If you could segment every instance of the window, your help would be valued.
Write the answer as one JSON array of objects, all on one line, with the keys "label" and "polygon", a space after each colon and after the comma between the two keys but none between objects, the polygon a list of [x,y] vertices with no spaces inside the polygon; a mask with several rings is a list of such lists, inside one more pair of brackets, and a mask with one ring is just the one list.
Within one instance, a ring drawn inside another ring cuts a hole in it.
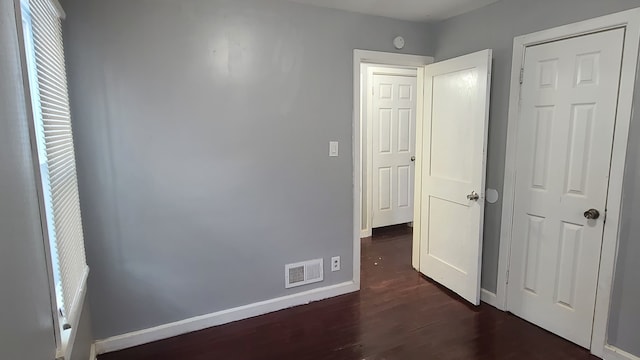
[{"label": "window", "polygon": [[71,347],[82,308],[88,272],[85,256],[84,241],[79,200],[66,73],[61,24],[64,14],[57,0],[21,0],[21,12],[26,64],[34,127],[33,139],[37,150],[38,169],[41,181],[38,185],[41,191],[42,225],[50,260],[52,299],[55,311],[56,337],[59,352],[58,357],[66,357]]}]

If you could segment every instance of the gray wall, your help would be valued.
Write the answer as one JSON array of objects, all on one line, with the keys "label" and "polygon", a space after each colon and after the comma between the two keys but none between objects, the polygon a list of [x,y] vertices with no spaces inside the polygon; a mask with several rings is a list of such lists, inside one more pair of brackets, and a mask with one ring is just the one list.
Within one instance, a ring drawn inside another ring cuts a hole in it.
[{"label": "gray wall", "polygon": [[[627,155],[627,164],[623,194],[622,225],[620,231],[620,239],[614,286],[614,293],[612,298],[608,339],[610,343],[636,355],[640,356],[640,264],[638,260],[640,256],[640,215],[640,108],[640,86],[637,87],[634,98],[635,114],[630,132],[630,142]],[[635,83],[640,84],[640,79]]]},{"label": "gray wall", "polygon": [[[435,26],[436,45],[435,52],[436,61],[487,48],[494,49],[493,77],[490,114],[489,144],[487,178],[487,187],[498,189],[502,197],[512,51],[513,37],[549,28],[640,6],[640,0],[504,0],[486,7],[442,22]],[[640,330],[640,311],[636,305],[640,303],[639,264],[636,260],[640,255],[640,246],[637,235],[640,225],[635,219],[640,218],[640,194],[634,189],[640,189],[640,168],[637,163],[640,149],[640,121],[637,111],[633,121],[631,140],[628,155],[629,163],[625,180],[625,199],[622,230],[620,241],[620,254],[613,300],[615,308],[610,323],[610,343],[640,355],[640,342],[637,335]],[[501,211],[501,201],[486,207],[482,278],[483,289],[496,291]]]},{"label": "gray wall", "polygon": [[[65,0],[67,18],[65,32],[88,259],[92,272],[91,303],[95,337],[99,339],[352,279],[353,202],[352,197],[352,50],[356,48],[393,52],[392,39],[399,34],[407,39],[406,53],[430,54],[432,50],[428,26],[272,0],[109,0]],[[284,290],[284,264],[323,256],[327,270],[329,257],[342,256],[342,271],[334,273],[325,270],[325,281],[308,287]],[[340,140],[340,158],[328,158],[328,140]]]},{"label": "gray wall", "polygon": [[55,358],[55,346],[49,289],[39,212],[27,122],[25,102],[13,0],[0,0],[0,75],[0,287],[0,347],[3,359],[43,360]]}]

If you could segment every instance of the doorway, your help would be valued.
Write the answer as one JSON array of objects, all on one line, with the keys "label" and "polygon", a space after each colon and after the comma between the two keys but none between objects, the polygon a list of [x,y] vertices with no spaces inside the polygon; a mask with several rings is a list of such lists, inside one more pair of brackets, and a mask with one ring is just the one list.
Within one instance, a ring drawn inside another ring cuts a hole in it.
[{"label": "doorway", "polygon": [[353,75],[353,102],[354,106],[353,117],[354,134],[353,143],[353,174],[354,184],[353,199],[354,203],[353,212],[354,225],[353,234],[353,281],[356,286],[360,287],[361,261],[361,239],[371,236],[371,225],[368,221],[366,193],[370,187],[367,187],[367,177],[363,169],[366,169],[367,157],[367,131],[364,117],[367,110],[366,90],[367,68],[372,64],[389,68],[416,70],[416,112],[419,113],[422,105],[423,83],[422,79],[424,66],[433,63],[433,57],[354,49]]},{"label": "doorway", "polygon": [[413,200],[416,127],[417,87],[417,69],[409,67],[386,66],[375,64],[363,64],[362,72],[367,75],[363,80],[363,118],[364,146],[363,177],[365,181],[362,199],[363,205],[363,227],[368,236],[376,228],[413,222]]},{"label": "doorway", "polygon": [[[480,276],[488,119],[492,50],[485,50],[433,64],[415,66],[417,77],[416,85],[417,93],[415,140],[407,135],[413,132],[393,129],[401,127],[398,114],[393,118],[394,109],[388,102],[376,108],[369,133],[377,132],[370,145],[386,155],[400,155],[404,160],[415,161],[415,184],[402,189],[392,183],[402,172],[390,170],[394,165],[385,164],[371,170],[378,171],[391,181],[381,181],[372,189],[379,198],[385,200],[387,209],[393,207],[393,197],[401,193],[406,197],[413,187],[414,197],[413,219],[409,214],[403,221],[414,219],[412,247],[412,268],[455,292],[474,305],[480,305]],[[368,91],[363,91],[363,64],[356,50],[354,74],[360,74],[360,79],[354,79],[354,103],[361,103],[353,117],[357,140],[354,149],[356,187],[354,193],[355,201],[361,205],[355,208],[354,221],[363,225],[368,218],[363,216],[363,189],[366,185],[362,171],[366,164],[363,154],[368,148],[368,140],[363,105]],[[374,80],[376,74],[372,73],[372,82],[381,87],[372,91],[375,96],[377,89],[388,100],[392,97],[394,80],[398,82],[397,93],[401,86],[411,89],[410,82],[404,84],[382,74],[379,81]],[[361,227],[356,225],[354,253],[359,254]],[[406,168],[405,173],[410,172],[411,162],[406,162],[396,166]],[[415,158],[411,155],[410,146],[412,141],[416,143]],[[359,270],[354,267],[355,280],[359,279]],[[381,110],[387,111],[386,120]],[[407,115],[407,124],[412,124]],[[390,225],[384,222],[376,225]],[[386,63],[388,65],[407,65]],[[404,139],[398,134],[405,134]],[[390,192],[394,193],[384,198]]]}]

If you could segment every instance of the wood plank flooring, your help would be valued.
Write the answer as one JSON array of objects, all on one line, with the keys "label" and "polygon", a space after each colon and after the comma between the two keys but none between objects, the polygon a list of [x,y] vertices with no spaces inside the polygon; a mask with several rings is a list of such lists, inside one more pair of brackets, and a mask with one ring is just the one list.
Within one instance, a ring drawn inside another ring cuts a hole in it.
[{"label": "wood plank flooring", "polygon": [[585,350],[512,315],[497,310],[484,304],[477,308],[468,305],[454,294],[418,274],[411,267],[411,229],[403,225],[376,230],[373,238],[364,239],[362,245],[362,288],[360,292],[273,313],[129,349],[99,356],[99,360],[165,360],[172,359],[189,360],[222,359],[226,360],[269,359],[389,360],[398,359],[545,359],[595,359]]}]

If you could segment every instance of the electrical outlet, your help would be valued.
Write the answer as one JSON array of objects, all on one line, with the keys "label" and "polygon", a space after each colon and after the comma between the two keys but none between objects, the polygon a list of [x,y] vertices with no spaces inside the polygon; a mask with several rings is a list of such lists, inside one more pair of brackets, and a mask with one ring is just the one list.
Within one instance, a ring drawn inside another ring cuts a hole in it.
[{"label": "electrical outlet", "polygon": [[331,270],[332,272],[339,271],[340,269],[340,257],[338,256],[331,258]]}]

